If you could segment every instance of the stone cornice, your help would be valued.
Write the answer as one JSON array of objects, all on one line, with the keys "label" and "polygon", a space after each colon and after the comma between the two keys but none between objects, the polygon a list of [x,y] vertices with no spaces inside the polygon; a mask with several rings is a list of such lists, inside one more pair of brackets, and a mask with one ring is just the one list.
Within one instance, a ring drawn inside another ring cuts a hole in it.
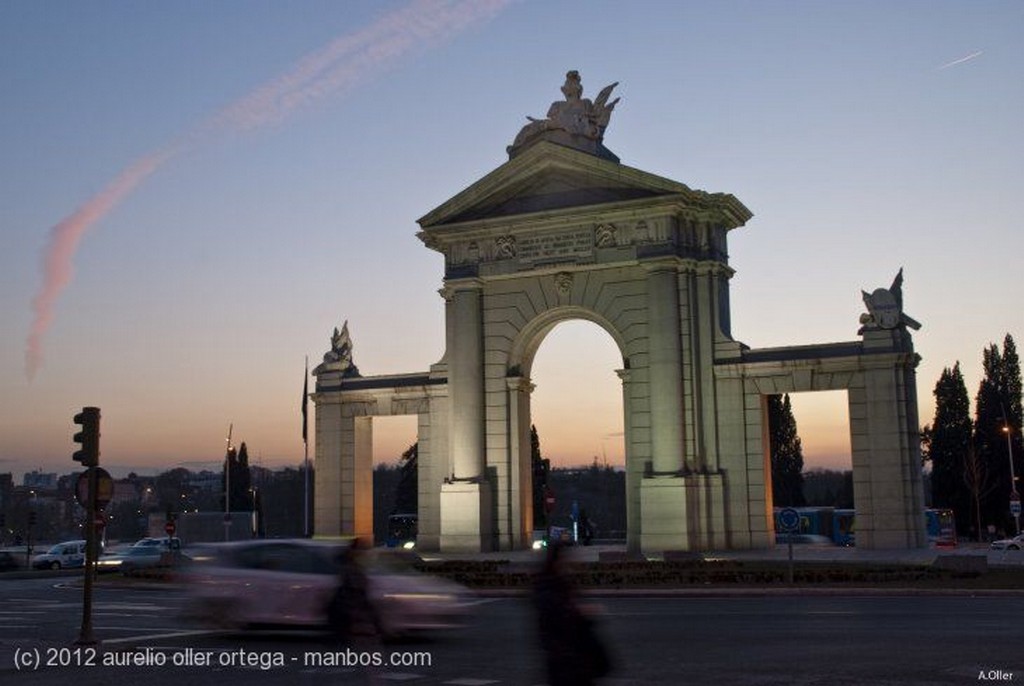
[{"label": "stone cornice", "polygon": [[[727,224],[730,229],[742,225],[753,216],[733,195],[693,190],[684,184],[548,142],[542,141],[490,173],[417,221],[423,229],[418,235],[430,247],[435,248],[435,239],[456,230],[462,237],[479,230],[486,236],[493,227],[512,227],[523,222],[541,230],[545,221],[563,222],[570,216],[576,221],[597,221],[597,215],[608,221],[617,221],[608,213],[637,211],[643,207],[647,213],[685,214],[695,219]],[[642,189],[652,192],[652,197],[614,202],[609,202],[465,221],[452,221],[470,209],[505,191],[511,191],[548,170],[562,170],[594,177],[595,181],[605,180],[622,186]]]}]

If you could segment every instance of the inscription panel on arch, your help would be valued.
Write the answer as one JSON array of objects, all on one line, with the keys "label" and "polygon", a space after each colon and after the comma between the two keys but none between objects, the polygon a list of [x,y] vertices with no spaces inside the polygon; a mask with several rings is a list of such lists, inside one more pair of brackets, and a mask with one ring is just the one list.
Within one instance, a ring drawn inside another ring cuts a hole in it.
[{"label": "inscription panel on arch", "polygon": [[548,263],[588,261],[594,258],[594,235],[592,229],[576,229],[559,233],[543,234],[521,236],[517,242],[518,251],[517,255],[520,265],[527,267]]}]

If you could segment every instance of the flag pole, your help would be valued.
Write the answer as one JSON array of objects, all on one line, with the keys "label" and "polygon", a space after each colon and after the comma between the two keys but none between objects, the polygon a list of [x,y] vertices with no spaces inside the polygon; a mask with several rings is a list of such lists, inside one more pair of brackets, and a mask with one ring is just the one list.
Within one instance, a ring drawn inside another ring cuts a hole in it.
[{"label": "flag pole", "polygon": [[225,540],[226,542],[230,540],[231,514],[230,507],[230,472],[231,464],[230,460],[231,454],[231,440],[233,428],[233,423],[229,423],[229,429],[226,441],[227,445],[225,460],[225,503],[224,518]]},{"label": "flag pole", "polygon": [[305,365],[304,382],[302,402],[302,435],[304,447],[304,537],[309,538],[310,534],[309,510],[310,500],[309,463],[307,426],[308,382],[308,354],[305,359]]}]

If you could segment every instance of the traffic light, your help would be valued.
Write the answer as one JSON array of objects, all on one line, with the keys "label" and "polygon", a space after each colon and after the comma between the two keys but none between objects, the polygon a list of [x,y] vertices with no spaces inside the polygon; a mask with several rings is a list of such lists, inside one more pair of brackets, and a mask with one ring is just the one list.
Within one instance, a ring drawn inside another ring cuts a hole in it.
[{"label": "traffic light", "polygon": [[96,407],[84,407],[81,412],[75,415],[73,419],[74,423],[82,426],[82,430],[73,436],[73,440],[81,445],[81,449],[73,452],[73,460],[79,462],[85,467],[94,467],[98,465],[99,452],[100,424],[100,409]]}]

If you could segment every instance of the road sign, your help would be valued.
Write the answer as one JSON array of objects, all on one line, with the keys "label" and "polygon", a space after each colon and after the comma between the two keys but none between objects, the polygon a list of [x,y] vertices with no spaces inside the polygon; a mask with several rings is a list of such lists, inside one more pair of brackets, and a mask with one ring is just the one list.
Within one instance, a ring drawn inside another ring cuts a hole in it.
[{"label": "road sign", "polygon": [[97,513],[93,521],[94,526],[98,529],[103,529],[106,524],[106,520],[105,515],[101,513]]},{"label": "road sign", "polygon": [[1018,494],[1015,493],[1011,495],[1010,504],[1010,511],[1013,516],[1019,516],[1021,513],[1021,502],[1020,498]]},{"label": "road sign", "polygon": [[103,510],[109,503],[113,495],[114,485],[112,478],[106,470],[100,467],[90,467],[79,474],[75,489],[75,496],[78,503],[84,508],[88,508],[89,486],[89,476],[90,470],[96,470],[96,481],[97,485],[96,506],[98,510]]},{"label": "road sign", "polygon": [[779,527],[783,532],[792,533],[799,530],[800,520],[799,512],[793,508],[785,508],[780,511],[778,518]]},{"label": "road sign", "polygon": [[165,524],[164,529],[168,536],[173,536],[176,530],[176,524],[172,521],[167,521]]}]

